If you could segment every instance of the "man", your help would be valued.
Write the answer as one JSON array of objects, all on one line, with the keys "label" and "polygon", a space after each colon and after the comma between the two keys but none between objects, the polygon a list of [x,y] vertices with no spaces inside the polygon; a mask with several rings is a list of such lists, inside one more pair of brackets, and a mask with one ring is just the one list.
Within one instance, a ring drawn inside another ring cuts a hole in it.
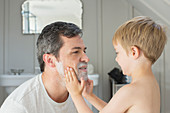
[{"label": "man", "polygon": [[78,113],[67,90],[65,86],[64,75],[64,69],[68,66],[73,67],[77,74],[78,78],[84,77],[85,80],[87,76],[87,64],[89,60],[86,54],[86,48],[81,38],[82,32],[77,26],[71,23],[60,22],[56,22],[46,26],[42,31],[37,41],[37,45],[38,51],[37,55],[41,70],[42,74],[38,75],[20,86],[7,98],[1,107],[0,113]]}]

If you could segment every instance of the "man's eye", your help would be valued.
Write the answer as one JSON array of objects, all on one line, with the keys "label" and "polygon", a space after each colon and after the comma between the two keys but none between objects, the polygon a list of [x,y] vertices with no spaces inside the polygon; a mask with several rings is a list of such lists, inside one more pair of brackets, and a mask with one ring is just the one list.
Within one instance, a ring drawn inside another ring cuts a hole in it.
[{"label": "man's eye", "polygon": [[115,53],[118,54],[118,52]]},{"label": "man's eye", "polygon": [[75,51],[72,53],[78,53],[80,51]]}]

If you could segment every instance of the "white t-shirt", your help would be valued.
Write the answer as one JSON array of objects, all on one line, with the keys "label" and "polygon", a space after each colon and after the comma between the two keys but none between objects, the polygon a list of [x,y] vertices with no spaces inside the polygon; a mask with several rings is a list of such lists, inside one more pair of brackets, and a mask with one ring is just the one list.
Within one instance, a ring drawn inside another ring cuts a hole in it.
[{"label": "white t-shirt", "polygon": [[43,84],[41,74],[27,81],[13,91],[7,98],[4,102],[0,109],[0,113],[77,113],[77,111],[72,100],[70,96],[68,98],[65,102],[61,103],[58,103],[52,100],[48,95]]}]

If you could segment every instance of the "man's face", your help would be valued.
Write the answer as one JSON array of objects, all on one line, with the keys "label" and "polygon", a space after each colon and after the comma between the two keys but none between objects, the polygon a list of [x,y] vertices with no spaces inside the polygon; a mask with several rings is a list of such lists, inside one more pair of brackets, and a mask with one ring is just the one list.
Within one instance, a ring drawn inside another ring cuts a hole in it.
[{"label": "man's face", "polygon": [[80,80],[81,77],[84,77],[85,81],[87,78],[87,64],[89,61],[89,59],[86,54],[86,48],[84,44],[82,39],[81,39],[79,35],[71,38],[69,38],[62,36],[62,38],[64,43],[59,52],[59,56],[58,59],[60,63],[61,61],[60,67],[64,66],[63,67],[65,70],[68,67],[72,67],[75,71],[77,75],[79,80]]}]

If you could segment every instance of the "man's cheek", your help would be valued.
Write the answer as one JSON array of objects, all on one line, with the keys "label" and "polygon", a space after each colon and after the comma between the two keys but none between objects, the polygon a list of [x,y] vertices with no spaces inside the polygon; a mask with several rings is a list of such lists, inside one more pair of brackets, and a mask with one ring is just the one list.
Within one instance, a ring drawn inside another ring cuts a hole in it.
[{"label": "man's cheek", "polygon": [[64,76],[64,68],[62,63],[60,62],[56,62],[56,67],[58,71],[61,76]]}]

